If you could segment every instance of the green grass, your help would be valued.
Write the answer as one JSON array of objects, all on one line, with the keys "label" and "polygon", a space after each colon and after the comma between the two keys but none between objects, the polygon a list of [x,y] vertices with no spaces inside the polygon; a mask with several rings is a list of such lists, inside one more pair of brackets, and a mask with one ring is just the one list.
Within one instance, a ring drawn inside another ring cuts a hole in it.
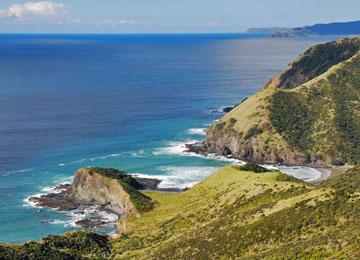
[{"label": "green grass", "polygon": [[159,202],[159,207],[142,218],[128,223],[131,229],[128,235],[113,243],[113,257],[120,259],[231,259],[322,259],[332,257],[358,258],[360,254],[360,221],[358,217],[360,213],[360,168],[351,170],[341,177],[327,182],[319,186],[313,186],[275,172],[257,174],[243,171],[233,167],[226,167],[184,194],[149,194]]},{"label": "green grass", "polygon": [[[300,201],[323,195],[324,191],[319,191],[313,186],[292,179],[282,178],[283,174],[276,172],[257,173],[243,170],[237,167],[225,167],[188,191],[180,194],[147,193],[158,202],[159,206],[139,219],[128,221],[128,234],[113,243],[113,256],[122,259],[134,258],[139,259],[198,259],[223,256],[232,253],[226,248],[230,246],[236,251],[235,237],[231,234],[232,239],[227,239],[229,234],[234,231],[234,235],[246,225],[252,225],[264,217],[292,206]],[[253,243],[258,242],[257,238],[252,239]]]},{"label": "green grass", "polygon": [[28,255],[32,259],[67,259],[92,258],[125,259],[292,259],[323,259],[327,258],[340,259],[356,259],[360,257],[360,178],[360,168],[354,168],[335,179],[331,179],[316,186],[305,183],[277,172],[256,173],[248,170],[255,167],[249,164],[246,172],[238,167],[228,166],[218,171],[186,192],[169,194],[165,193],[147,192],[148,196],[159,203],[153,211],[144,214],[139,218],[126,220],[127,233],[110,242],[104,237],[87,232],[76,232],[68,233],[63,236],[52,236],[40,242],[32,242],[22,246],[0,246],[0,259],[24,259]]}]

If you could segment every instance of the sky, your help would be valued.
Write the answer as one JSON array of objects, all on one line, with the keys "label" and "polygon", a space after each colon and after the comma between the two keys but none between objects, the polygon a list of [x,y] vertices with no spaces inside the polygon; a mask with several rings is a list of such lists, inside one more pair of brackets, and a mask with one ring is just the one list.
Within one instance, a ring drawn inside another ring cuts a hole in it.
[{"label": "sky", "polygon": [[65,0],[43,1],[0,0],[0,32],[8,33],[138,33],[212,33],[243,32],[252,27],[292,27],[338,21],[360,20],[360,0],[223,0]]}]

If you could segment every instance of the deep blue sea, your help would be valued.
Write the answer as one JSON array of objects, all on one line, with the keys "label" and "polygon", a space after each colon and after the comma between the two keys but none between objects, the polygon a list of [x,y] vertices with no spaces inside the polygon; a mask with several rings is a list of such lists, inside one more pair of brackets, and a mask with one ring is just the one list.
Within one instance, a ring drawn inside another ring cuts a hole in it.
[{"label": "deep blue sea", "polygon": [[43,208],[32,207],[25,199],[30,195],[48,192],[50,187],[70,180],[77,168],[92,165],[102,167],[114,167],[136,174],[153,175],[163,180],[162,187],[187,187],[203,179],[218,168],[232,162],[182,154],[184,143],[203,140],[205,128],[223,115],[211,112],[223,106],[235,104],[255,92],[274,75],[282,70],[299,54],[313,44],[328,41],[329,38],[272,39],[264,37],[236,34],[216,35],[0,35],[0,238],[0,242],[20,243],[32,239],[38,239],[49,234],[59,234],[75,228],[74,221],[82,217],[80,212],[63,213]]}]

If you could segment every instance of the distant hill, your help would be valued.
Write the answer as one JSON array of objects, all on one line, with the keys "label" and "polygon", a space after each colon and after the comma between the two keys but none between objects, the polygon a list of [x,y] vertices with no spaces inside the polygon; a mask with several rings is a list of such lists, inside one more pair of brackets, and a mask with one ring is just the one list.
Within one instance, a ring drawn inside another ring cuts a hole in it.
[{"label": "distant hill", "polygon": [[267,35],[271,35],[280,31],[287,29],[288,28],[282,27],[271,27],[267,28],[252,28],[248,29],[246,33],[249,34],[258,34]]},{"label": "distant hill", "polygon": [[338,22],[326,24],[317,24],[309,26],[294,28],[284,28],[270,34],[274,37],[287,37],[296,36],[319,35],[360,35],[360,21],[352,21],[350,22]]}]

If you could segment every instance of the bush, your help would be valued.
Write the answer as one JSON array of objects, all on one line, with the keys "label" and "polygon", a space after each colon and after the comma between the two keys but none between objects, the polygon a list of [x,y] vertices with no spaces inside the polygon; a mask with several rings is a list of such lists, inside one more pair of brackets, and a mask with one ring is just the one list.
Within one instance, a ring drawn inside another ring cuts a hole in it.
[{"label": "bush", "polygon": [[271,170],[269,170],[259,165],[251,163],[247,163],[246,165],[240,166],[237,168],[243,171],[251,171],[256,173],[260,173],[271,172]]},{"label": "bush", "polygon": [[0,259],[8,260],[17,259],[81,259],[92,258],[100,259],[109,256],[111,252],[111,247],[108,238],[88,231],[68,232],[61,236],[49,236],[45,238],[40,242],[36,242],[32,241],[20,246],[0,245]]},{"label": "bush", "polygon": [[251,127],[245,136],[244,139],[247,140],[260,134],[263,133],[262,127],[261,129],[260,127],[256,125],[257,126],[253,126],[252,129]]},{"label": "bush", "polygon": [[344,159],[340,158],[333,158],[332,160],[332,164],[336,166],[342,166],[346,164],[344,163],[346,163]]}]

